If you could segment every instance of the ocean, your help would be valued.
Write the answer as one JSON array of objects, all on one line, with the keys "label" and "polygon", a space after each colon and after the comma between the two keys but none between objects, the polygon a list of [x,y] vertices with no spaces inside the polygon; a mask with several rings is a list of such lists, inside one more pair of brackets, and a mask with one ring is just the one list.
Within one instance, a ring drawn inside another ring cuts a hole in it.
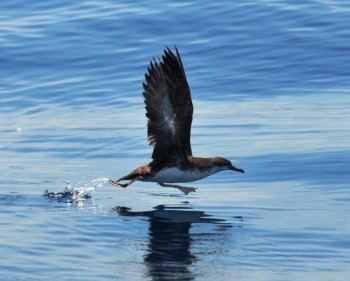
[{"label": "ocean", "polygon": [[[65,0],[35,1],[14,0],[0,2],[0,276],[1,281],[92,280],[216,280],[220,281],[243,280],[349,280],[350,270],[350,185],[350,3],[338,0],[287,1],[283,0],[215,1],[69,1]],[[225,156],[246,173],[223,172],[189,185],[199,189],[187,196],[174,189],[161,187],[153,183],[136,183],[125,189],[112,187],[104,178],[117,178],[150,161],[152,149],[148,144],[142,85],[149,60],[160,58],[165,48],[179,48],[193,97],[192,151],[197,156]],[[67,186],[96,187],[91,199],[69,202],[43,197],[44,191],[61,192]]]}]

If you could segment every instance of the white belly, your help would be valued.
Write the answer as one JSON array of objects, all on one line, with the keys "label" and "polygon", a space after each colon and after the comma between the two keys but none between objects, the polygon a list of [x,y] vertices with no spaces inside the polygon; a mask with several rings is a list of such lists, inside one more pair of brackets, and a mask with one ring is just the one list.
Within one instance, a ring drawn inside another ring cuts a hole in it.
[{"label": "white belly", "polygon": [[175,167],[171,167],[173,168],[167,168],[159,171],[153,178],[148,180],[149,181],[163,183],[177,183],[195,181],[206,177],[218,171],[216,170],[210,170],[206,172],[202,172],[190,171],[192,172],[183,171]]}]

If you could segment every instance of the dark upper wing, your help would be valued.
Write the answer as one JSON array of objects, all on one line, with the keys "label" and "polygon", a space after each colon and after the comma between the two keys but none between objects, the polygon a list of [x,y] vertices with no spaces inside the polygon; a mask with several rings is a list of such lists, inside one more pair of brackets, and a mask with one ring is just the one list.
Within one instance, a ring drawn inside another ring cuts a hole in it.
[{"label": "dark upper wing", "polygon": [[164,156],[173,160],[186,159],[188,155],[192,155],[190,142],[190,138],[193,108],[190,91],[181,59],[176,48],[176,55],[167,47],[162,57],[162,61],[156,62],[151,62],[148,68],[148,72],[145,76],[146,81],[143,85],[146,108],[146,115],[148,118],[148,142],[154,146],[152,157],[154,160],[158,160],[164,157]]}]

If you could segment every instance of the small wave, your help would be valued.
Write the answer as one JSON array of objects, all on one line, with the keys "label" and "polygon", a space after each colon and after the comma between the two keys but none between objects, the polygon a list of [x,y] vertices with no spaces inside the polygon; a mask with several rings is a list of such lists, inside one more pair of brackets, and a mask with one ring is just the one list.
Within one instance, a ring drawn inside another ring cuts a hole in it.
[{"label": "small wave", "polygon": [[44,192],[44,196],[47,198],[59,201],[60,202],[72,203],[75,202],[81,202],[92,197],[92,195],[96,189],[101,187],[110,180],[107,178],[96,178],[88,183],[82,184],[80,183],[72,185],[71,186],[70,181],[67,181],[64,191],[60,192],[51,192],[47,190]]}]

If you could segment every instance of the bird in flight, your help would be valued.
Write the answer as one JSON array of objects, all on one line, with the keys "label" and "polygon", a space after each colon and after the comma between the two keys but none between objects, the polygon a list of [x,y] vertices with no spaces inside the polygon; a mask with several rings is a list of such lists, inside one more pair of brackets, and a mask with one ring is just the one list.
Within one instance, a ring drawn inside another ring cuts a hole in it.
[{"label": "bird in flight", "polygon": [[111,184],[125,188],[136,181],[151,182],[155,182],[164,187],[169,187],[176,188],[186,194],[197,190],[192,187],[185,187],[176,184],[181,183],[195,181],[206,177],[220,171],[229,170],[244,173],[243,169],[236,168],[229,160],[222,157],[214,157],[206,158],[196,157],[192,155],[190,139],[192,118],[193,114],[193,107],[190,90],[186,77],[182,61],[179,52],[175,46],[175,52],[166,47],[161,60],[158,61],[154,60],[150,62],[143,86],[144,91],[143,93],[148,121],[148,138],[149,144],[153,146],[152,161],[148,164],[137,168],[127,175],[115,180],[110,180]]}]

